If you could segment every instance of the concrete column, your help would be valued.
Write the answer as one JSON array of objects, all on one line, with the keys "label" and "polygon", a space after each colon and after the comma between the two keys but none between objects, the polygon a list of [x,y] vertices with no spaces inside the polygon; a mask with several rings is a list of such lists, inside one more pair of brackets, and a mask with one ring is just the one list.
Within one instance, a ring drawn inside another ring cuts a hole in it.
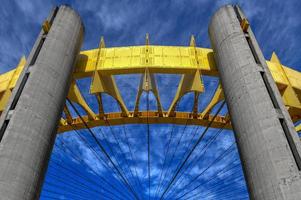
[{"label": "concrete column", "polygon": [[51,25],[49,32],[46,30],[41,32],[28,59],[25,69],[14,91],[8,107],[1,117],[0,124],[1,131],[0,156],[0,199],[7,200],[27,200],[38,199],[49,159],[55,138],[58,124],[69,87],[70,80],[74,65],[75,59],[79,52],[84,33],[83,26],[79,15],[68,6],[62,6],[52,12],[54,13],[48,18]]},{"label": "concrete column", "polygon": [[300,142],[294,128],[294,126],[283,103],[280,95],[275,83],[272,78],[261,51],[250,28],[242,29],[240,23],[245,18],[238,7],[226,6],[219,9],[214,15],[209,27],[209,33],[213,49],[216,62],[234,130],[245,175],[251,199],[262,200],[286,199],[293,200],[297,200],[301,199],[300,156]]}]

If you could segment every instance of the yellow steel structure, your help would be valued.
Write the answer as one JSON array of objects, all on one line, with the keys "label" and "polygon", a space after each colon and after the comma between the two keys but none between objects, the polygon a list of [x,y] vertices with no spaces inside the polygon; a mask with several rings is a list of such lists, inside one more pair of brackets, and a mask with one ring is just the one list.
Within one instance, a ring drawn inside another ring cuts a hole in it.
[{"label": "yellow steel structure", "polygon": [[[215,65],[212,49],[196,47],[194,37],[192,37],[189,46],[164,46],[150,45],[149,40],[147,35],[146,40],[146,45],[140,46],[134,46],[106,48],[102,37],[99,48],[90,50],[82,51],[78,56],[71,86],[68,95],[68,99],[82,107],[86,114],[83,118],[90,127],[105,125],[115,125],[133,123],[165,123],[207,125],[213,117],[210,113],[213,107],[218,103],[224,99],[223,92],[221,86],[219,85],[211,101],[205,109],[199,114],[197,106],[199,94],[203,92],[205,88],[202,82],[202,75],[213,76],[218,76],[218,72]],[[270,61],[266,61],[281,94],[294,123],[301,119],[301,73],[283,65],[281,63],[274,52]],[[142,74],[135,105],[135,109],[131,111],[128,110],[121,96],[113,75],[126,74],[132,74],[135,73],[140,73]],[[156,82],[154,73],[182,74],[181,80],[178,86],[177,92],[168,110],[164,111],[162,108]],[[13,88],[26,62],[24,56],[17,67],[10,71],[0,75],[0,114],[4,110]],[[77,79],[87,78],[88,77],[92,78],[90,90],[91,94],[96,95],[99,106],[99,113],[94,113],[85,100],[80,91],[76,83]],[[66,117],[61,119],[58,132],[71,131],[73,128],[78,129],[86,128],[79,118],[73,118],[70,113],[66,105],[64,111]],[[153,111],[139,111],[139,99],[143,91],[152,91],[157,101],[157,110]],[[192,113],[175,111],[175,107],[181,98],[188,92],[194,92],[194,107]],[[114,98],[121,108],[121,112],[111,113],[105,113],[102,104],[102,93],[108,94]],[[212,127],[224,127],[230,129],[229,117],[227,116],[217,116],[213,122]],[[301,125],[296,128],[301,131]]]}]

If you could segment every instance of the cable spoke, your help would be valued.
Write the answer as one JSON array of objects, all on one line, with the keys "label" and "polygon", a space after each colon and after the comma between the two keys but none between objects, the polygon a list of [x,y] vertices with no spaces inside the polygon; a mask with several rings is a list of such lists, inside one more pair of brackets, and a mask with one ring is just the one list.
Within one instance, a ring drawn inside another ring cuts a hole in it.
[{"label": "cable spoke", "polygon": [[[124,160],[129,171],[132,177],[133,180],[134,178],[134,176],[131,169],[129,164],[126,158],[126,155],[122,149],[119,141],[115,133],[115,132],[111,126],[109,122],[106,118],[107,117],[104,117],[105,121],[105,122],[108,126],[110,131],[113,136],[114,139],[117,143],[117,145],[122,155],[123,153]],[[123,173],[124,174],[126,174],[122,168],[119,162],[118,161],[117,157],[117,153],[112,149],[110,145],[108,145],[109,148],[113,155],[116,159],[115,159],[117,164]],[[103,138],[106,138],[102,130],[103,129],[100,129],[102,134]],[[126,180],[129,182],[129,181],[125,175]]]},{"label": "cable spoke", "polygon": [[178,175],[181,170],[194,151],[195,149],[201,141],[208,130],[212,124],[214,120],[219,113],[222,109],[225,104],[225,100],[218,109],[216,113],[203,132],[197,141],[194,145],[192,149],[191,149],[189,153],[185,158],[185,159],[181,164],[179,168],[174,175],[172,179],[168,184],[166,188],[164,190],[160,198],[160,200],[161,200],[165,197],[164,196],[171,186],[175,179]]},{"label": "cable spoke", "polygon": [[150,200],[150,193],[151,189],[150,191],[151,185],[151,170],[150,161],[151,163],[150,158],[150,127],[148,117],[149,119],[149,91],[147,91],[147,144],[148,160],[148,199]]},{"label": "cable spoke", "polygon": [[[114,190],[121,194],[125,192],[122,191],[112,184],[102,176],[97,173],[92,167],[88,165],[83,161],[81,157],[77,156],[71,149],[72,148],[68,148],[68,146],[66,146],[62,139],[60,139],[61,143],[61,145],[60,146],[56,144],[54,145],[58,148],[65,153],[68,154],[67,151],[71,153],[71,157],[78,162],[89,169],[93,174],[99,178],[107,185]],[[108,190],[102,185],[100,185],[92,179],[85,177],[90,182],[94,185],[98,185],[101,188],[105,190]],[[65,164],[64,167],[68,166],[69,165]],[[73,167],[71,170],[75,170]]]},{"label": "cable spoke", "polygon": [[[201,158],[205,155],[206,151],[208,150],[210,146],[218,137],[222,132],[224,128],[224,127],[228,122],[224,125],[224,126],[217,131],[215,133],[204,145],[200,151],[199,149],[199,154],[197,154],[193,160],[194,161],[192,161],[183,167],[183,169],[179,174],[178,178],[176,179],[174,184],[174,188],[176,188],[177,185],[181,184],[184,179],[184,176],[185,172],[189,172],[194,165],[200,162]],[[188,149],[187,151],[184,155],[186,155],[187,152],[188,154]]]},{"label": "cable spoke", "polygon": [[[112,166],[111,166],[101,157],[99,155],[95,150],[89,143],[82,135],[82,134],[78,133],[80,132],[78,131],[72,127],[75,132],[77,136],[88,148],[94,155],[98,160],[102,162],[107,169],[111,169],[114,174],[116,174],[120,182],[124,184],[124,183],[121,177],[115,170]],[[108,183],[111,181],[108,182],[106,181],[109,185],[113,185],[112,184]],[[115,186],[111,186],[113,187]],[[126,188],[126,185],[125,186]]]},{"label": "cable spoke", "polygon": [[89,132],[90,134],[93,138],[101,150],[116,170],[117,172],[121,177],[124,183],[129,190],[134,196],[137,199],[139,199],[138,195],[136,193],[128,182],[125,177],[118,168],[103,146],[102,145],[97,138],[95,134],[89,127],[79,112],[73,104],[69,99],[67,99],[73,109],[79,117]]},{"label": "cable spoke", "polygon": [[155,192],[155,196],[157,196],[158,193],[161,186],[161,183],[163,175],[163,171],[165,172],[166,163],[167,159],[167,156],[169,152],[170,146],[172,140],[174,129],[175,127],[173,123],[172,125],[170,133],[169,131],[170,135],[169,133],[169,138],[167,143],[167,147],[164,153],[164,158],[162,167],[160,171],[160,175],[158,184]]},{"label": "cable spoke", "polygon": [[[174,151],[173,152],[170,160],[167,165],[168,166],[166,171],[164,175],[166,175],[163,179],[162,183],[162,187],[164,186],[164,182],[169,176],[167,175],[169,175],[171,170],[171,166],[173,162],[181,142],[185,132],[188,122],[188,118],[187,117],[185,124],[185,125],[182,132],[181,133],[180,137],[175,145],[176,146]],[[161,187],[159,187],[158,192],[159,194],[161,191]],[[192,110],[191,113],[193,110],[192,108]]]},{"label": "cable spoke", "polygon": [[137,163],[135,158],[134,157],[134,156],[131,146],[129,142],[128,136],[125,125],[123,125],[123,131],[125,138],[127,146],[129,150],[132,162],[134,162],[134,169],[138,183],[138,184],[140,188],[140,189],[144,190],[143,189],[140,178],[139,177],[137,169]]},{"label": "cable spoke", "polygon": [[[166,135],[166,142],[161,154],[163,159],[152,161],[152,139],[150,123],[150,102],[149,91],[146,91],[146,142],[147,157],[142,158],[147,160],[147,164],[142,169],[145,175],[144,179],[145,183],[141,182],[140,168],[135,157],[136,149],[134,151],[129,139],[129,135],[125,125],[120,126],[122,135],[117,134],[116,129],[110,123],[109,115],[104,112],[103,119],[107,129],[99,127],[94,129],[90,128],[75,105],[67,98],[67,102],[86,129],[84,133],[69,123],[75,134],[70,140],[62,136],[57,138],[53,155],[45,182],[45,192],[40,195],[46,199],[55,199],[61,195],[73,199],[135,199],[140,200],[147,196],[149,200],[153,198],[178,200],[183,199],[210,198],[219,197],[222,193],[222,199],[235,197],[239,191],[245,190],[245,185],[235,186],[235,191],[227,182],[243,180],[240,165],[237,158],[237,153],[232,155],[234,143],[214,156],[211,162],[207,161],[207,152],[216,147],[218,138],[222,133],[229,120],[220,128],[214,131],[208,131],[225,104],[225,100],[221,103],[212,117],[204,128],[189,125],[189,116],[183,126],[177,128],[173,122]],[[91,155],[97,162],[97,166],[91,166]],[[81,155],[85,154],[83,147],[87,149],[89,155],[87,159]],[[194,173],[197,168],[201,168],[201,172]],[[227,159],[226,166],[220,163]],[[249,195],[238,195],[242,199]],[[74,148],[76,143],[82,148]],[[54,188],[61,188],[56,191],[51,190]],[[178,102],[174,110],[178,110]],[[204,176],[211,172],[210,177]],[[154,185],[152,178],[156,179]],[[152,184],[155,186],[152,191]],[[99,178],[97,182],[95,177]]]}]

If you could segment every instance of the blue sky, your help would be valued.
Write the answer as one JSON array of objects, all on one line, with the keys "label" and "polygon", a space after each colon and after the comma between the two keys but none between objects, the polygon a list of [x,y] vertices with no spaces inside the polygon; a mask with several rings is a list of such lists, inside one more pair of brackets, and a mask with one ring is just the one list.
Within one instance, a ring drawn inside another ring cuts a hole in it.
[{"label": "blue sky", "polygon": [[[101,36],[105,37],[106,47],[116,46],[139,45],[144,44],[146,32],[150,34],[150,43],[160,45],[188,45],[191,33],[195,35],[198,47],[210,47],[209,39],[207,31],[210,18],[219,6],[229,3],[233,4],[239,3],[245,12],[266,58],[269,59],[273,51],[277,53],[282,63],[295,69],[301,71],[301,12],[301,1],[297,0],[281,1],[223,1],[202,0],[150,1],[91,1],[73,1],[3,0],[0,9],[0,74],[15,67],[23,54],[28,55],[43,22],[53,6],[65,3],[69,4],[80,13],[85,26],[86,34],[82,49],[91,49],[97,47]],[[133,199],[127,188],[119,181],[117,176],[107,166],[108,161],[85,129],[78,133],[85,139],[87,144],[74,132],[65,133],[57,138],[51,159],[42,193],[41,199],[100,199],[100,195],[104,199]],[[194,192],[181,198],[200,199],[247,199],[248,196],[238,157],[236,146],[232,146],[234,139],[232,132],[224,130],[220,133],[214,129],[210,129],[189,160],[190,166],[185,166],[186,170],[174,187],[165,197],[170,199],[174,199],[197,187]],[[128,125],[112,127],[98,127],[93,130],[114,161],[124,173],[128,181],[143,199],[147,199],[148,191],[148,185],[146,135],[146,125]],[[166,125],[150,125],[151,135],[151,199],[157,199],[156,189],[162,176],[161,183],[165,186],[181,160],[204,129],[203,127],[185,126]],[[140,77],[138,74],[128,76],[116,76],[116,81],[123,97],[129,109],[133,108]],[[156,75],[163,107],[166,109],[170,103],[176,90],[176,84],[180,77],[176,75]],[[218,80],[208,77],[203,77],[207,91],[201,95],[200,110],[203,109],[212,96]],[[97,111],[96,98],[88,94],[90,79],[85,79],[78,82],[85,97],[93,109]],[[191,110],[192,104],[191,95],[187,94],[178,106],[178,110]],[[104,103],[106,111],[115,111],[119,109],[111,97],[105,96]],[[161,173],[166,149],[168,149],[167,161],[169,168]],[[146,94],[141,98],[141,108],[146,109]],[[186,190],[182,188],[199,175],[199,177]],[[154,96],[150,95],[151,108],[155,108]],[[222,155],[222,160],[215,161]]]}]

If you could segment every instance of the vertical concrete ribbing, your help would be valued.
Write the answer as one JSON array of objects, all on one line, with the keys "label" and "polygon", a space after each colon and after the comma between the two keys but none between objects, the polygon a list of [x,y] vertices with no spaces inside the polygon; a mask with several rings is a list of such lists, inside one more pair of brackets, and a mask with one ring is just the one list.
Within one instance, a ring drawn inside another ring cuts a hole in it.
[{"label": "vertical concrete ribbing", "polygon": [[[275,92],[275,84],[270,81],[271,78],[265,63],[259,63],[254,59],[254,55],[246,39],[246,35],[242,30],[233,6],[226,6],[219,9],[213,17],[209,27],[209,33],[215,57],[231,118],[232,123],[238,146],[251,199],[265,200],[280,199],[285,199],[296,200],[301,198],[301,183],[300,172],[285,133],[286,132],[281,125],[281,120],[285,120],[292,138],[296,138],[296,134],[292,129],[292,123],[285,109],[278,92]],[[272,102],[271,91],[275,97],[274,101],[281,105],[277,109]],[[272,90],[268,91],[266,84],[272,85]],[[298,149],[300,149],[299,141],[294,140]],[[260,49],[255,45],[255,50],[261,54]],[[249,37],[254,37],[251,31]],[[264,82],[264,76],[269,77]],[[259,54],[261,61],[263,56]]]},{"label": "vertical concrete ribbing", "polygon": [[48,34],[41,37],[46,37],[37,57],[29,67],[29,75],[25,85],[15,107],[10,111],[9,122],[7,127],[4,132],[0,145],[0,198],[5,200],[38,199],[45,172],[55,137],[58,123],[69,87],[69,84],[75,59],[79,52],[83,37],[84,32],[80,17],[75,11],[66,6],[61,6],[58,11]]}]

